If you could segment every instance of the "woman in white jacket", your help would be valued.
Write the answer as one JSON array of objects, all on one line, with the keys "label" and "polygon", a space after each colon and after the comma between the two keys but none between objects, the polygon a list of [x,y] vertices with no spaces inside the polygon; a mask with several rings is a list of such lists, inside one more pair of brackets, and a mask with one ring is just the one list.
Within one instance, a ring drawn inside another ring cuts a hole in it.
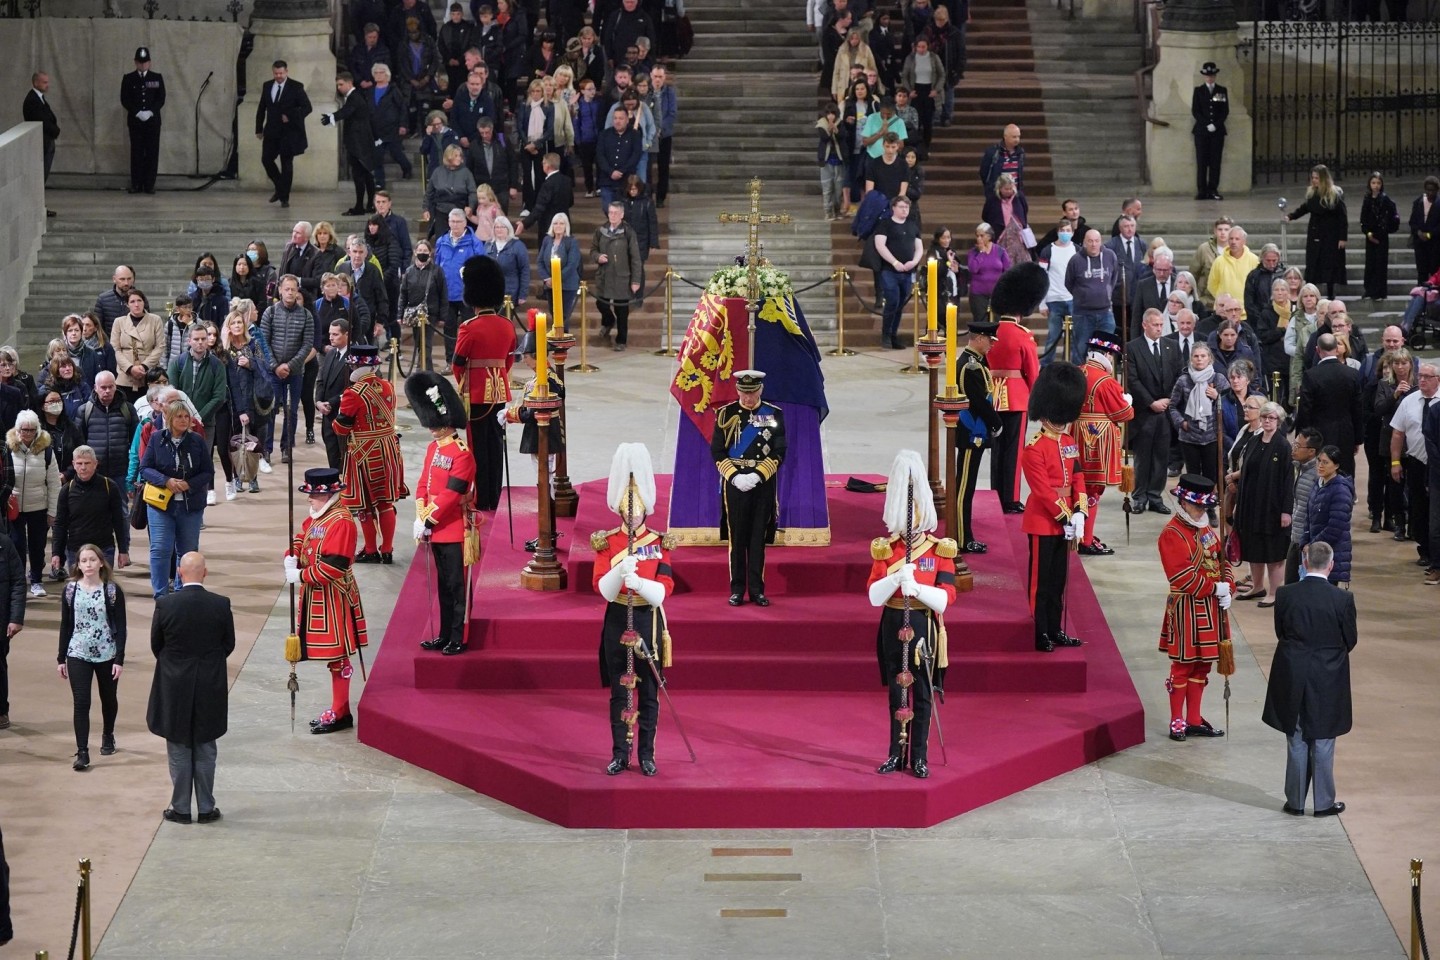
[{"label": "woman in white jacket", "polygon": [[5,435],[15,484],[11,496],[12,512],[19,511],[11,526],[11,537],[21,558],[22,570],[28,561],[31,598],[39,598],[47,595],[40,581],[44,571],[47,534],[54,521],[60,487],[58,462],[48,432],[41,430],[38,415],[33,410],[24,410],[17,416],[16,425]]}]

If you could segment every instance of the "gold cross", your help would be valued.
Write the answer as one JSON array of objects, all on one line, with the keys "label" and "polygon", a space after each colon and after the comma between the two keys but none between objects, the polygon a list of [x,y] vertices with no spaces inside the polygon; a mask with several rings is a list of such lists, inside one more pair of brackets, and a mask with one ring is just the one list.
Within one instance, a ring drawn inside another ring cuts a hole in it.
[{"label": "gold cross", "polygon": [[749,181],[750,211],[744,214],[721,213],[718,221],[722,223],[742,223],[748,225],[747,252],[747,299],[750,310],[750,316],[748,329],[749,349],[748,363],[752,368],[756,366],[756,360],[754,355],[755,313],[761,307],[761,294],[759,276],[760,259],[759,240],[760,225],[764,223],[789,224],[793,220],[787,212],[778,215],[761,213],[760,202],[762,182],[759,178],[753,178]]}]

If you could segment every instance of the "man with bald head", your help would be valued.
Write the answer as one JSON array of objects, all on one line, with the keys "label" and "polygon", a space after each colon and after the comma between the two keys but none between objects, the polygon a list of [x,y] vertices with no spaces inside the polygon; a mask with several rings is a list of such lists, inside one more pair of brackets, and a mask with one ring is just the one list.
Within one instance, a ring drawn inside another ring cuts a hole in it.
[{"label": "man with bald head", "polygon": [[235,649],[235,627],[229,598],[205,590],[206,562],[202,554],[194,550],[181,556],[178,568],[182,589],[157,599],[151,629],[151,648],[157,662],[146,716],[149,730],[166,741],[173,797],[161,816],[170,823],[191,824],[191,795],[199,824],[221,819],[213,794],[218,739],[226,733],[228,720],[226,659]]},{"label": "man with bald head", "polygon": [[983,157],[979,168],[980,178],[987,198],[994,195],[996,182],[1002,173],[1010,173],[1014,179],[1018,190],[1024,190],[1023,176],[1025,157],[1024,148],[1020,146],[1021,130],[1018,125],[1010,124],[1004,128],[1001,142],[988,148]]},{"label": "man with bald head", "polygon": [[128,296],[135,283],[135,274],[131,267],[122,264],[115,268],[112,278],[112,289],[101,293],[97,298],[92,309],[98,318],[107,338],[111,336],[114,321],[128,312]]},{"label": "man with bald head", "polygon": [[75,426],[79,434],[80,442],[93,448],[99,474],[109,479],[122,489],[128,468],[131,442],[134,432],[139,427],[139,419],[133,405],[118,392],[115,373],[103,369],[96,376],[92,397],[79,408],[75,418]]}]

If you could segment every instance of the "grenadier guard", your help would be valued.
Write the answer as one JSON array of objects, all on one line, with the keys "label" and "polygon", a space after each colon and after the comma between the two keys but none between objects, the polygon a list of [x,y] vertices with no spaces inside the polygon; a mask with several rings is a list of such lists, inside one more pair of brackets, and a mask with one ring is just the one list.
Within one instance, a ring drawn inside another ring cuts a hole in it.
[{"label": "grenadier guard", "polygon": [[774,542],[778,516],[778,473],[786,453],[786,434],[782,409],[760,399],[766,374],[757,370],[743,370],[735,374],[738,399],[717,409],[710,449],[721,478],[721,504],[720,537],[729,541],[730,606],[743,605],[747,588],[751,602],[762,607],[770,605],[764,587],[764,558],[766,545]]},{"label": "grenadier guard", "polygon": [[993,383],[993,404],[1004,427],[991,453],[991,487],[996,490],[1006,513],[1021,513],[1019,456],[1027,431],[1026,415],[1031,390],[1039,375],[1040,365],[1033,334],[1023,321],[1042,302],[1050,286],[1044,269],[1032,263],[1015,266],[1004,273],[996,283],[991,299],[991,312],[1000,319],[987,360]]},{"label": "grenadier guard", "polygon": [[349,658],[367,644],[367,630],[359,589],[352,573],[357,539],[354,517],[341,501],[344,484],[338,471],[329,467],[308,469],[298,491],[309,495],[309,513],[284,560],[286,582],[302,586],[297,626],[301,647],[301,660],[327,662],[332,678],[332,705],[310,724],[313,734],[327,734],[355,726],[349,703],[349,687],[353,669]]},{"label": "grenadier guard", "polygon": [[451,371],[468,406],[470,449],[476,464],[476,509],[493,512],[498,506],[504,479],[504,431],[496,418],[510,401],[509,372],[513,364],[516,341],[514,324],[498,313],[505,295],[504,276],[498,264],[488,256],[473,256],[461,266],[464,303],[476,313],[459,327]]},{"label": "grenadier guard", "polygon": [[439,633],[420,642],[422,648],[454,656],[466,649],[465,542],[472,502],[475,464],[460,430],[466,427],[466,416],[459,396],[446,378],[429,371],[418,371],[407,379],[404,387],[412,410],[432,438],[424,457],[416,493],[415,539],[423,545],[428,543],[434,565],[440,612]]},{"label": "grenadier guard", "polygon": [[904,450],[896,456],[887,482],[884,518],[890,536],[878,538],[871,543],[872,565],[868,580],[868,595],[872,606],[883,608],[877,635],[877,650],[882,682],[889,690],[890,728],[888,757],[876,771],[884,775],[908,767],[916,778],[928,778],[928,734],[933,711],[933,690],[942,690],[948,655],[943,619],[947,605],[955,599],[955,540],[932,537],[937,517],[924,463],[916,451]]},{"label": "grenadier guard", "polygon": [[657,675],[671,664],[669,635],[662,604],[675,588],[670,559],[673,543],[667,534],[646,527],[645,519],[654,508],[656,496],[653,466],[646,446],[637,442],[619,445],[613,458],[607,493],[607,506],[621,518],[621,526],[592,534],[591,544],[596,553],[591,586],[606,600],[599,652],[601,684],[611,689],[609,714],[612,737],[612,759],[605,771],[612,776],[630,768],[630,750],[638,726],[637,755],[641,771],[646,777],[657,775],[654,752],[659,710]]},{"label": "grenadier guard", "polygon": [[1041,422],[1042,430],[1024,449],[1020,463],[1030,490],[1021,527],[1028,536],[1030,560],[1029,577],[1030,604],[1035,621],[1035,650],[1048,653],[1058,646],[1078,646],[1082,641],[1063,633],[1062,618],[1071,546],[1083,535],[1087,504],[1079,444],[1068,431],[1078,415],[1085,396],[1086,378],[1079,368],[1065,361],[1056,361],[1043,369],[1029,398],[1029,416]]},{"label": "grenadier guard", "polygon": [[395,502],[410,495],[404,481],[404,465],[395,425],[395,392],[392,383],[379,375],[378,349],[375,345],[355,344],[349,347],[346,357],[352,383],[342,394],[333,427],[336,435],[348,442],[343,463],[345,483],[343,502],[358,518],[363,536],[363,550],[356,558],[357,563],[392,564],[396,514]]},{"label": "grenadier guard", "polygon": [[1003,424],[992,403],[993,382],[986,358],[993,345],[999,326],[997,322],[978,321],[970,323],[968,330],[969,340],[958,360],[959,370],[958,380],[961,394],[968,403],[968,408],[960,413],[959,427],[955,432],[958,456],[956,475],[959,522],[954,538],[961,553],[985,553],[988,546],[976,538],[972,520],[974,495],[984,450],[997,438],[1003,435]]},{"label": "grenadier guard", "polygon": [[1094,536],[1099,501],[1107,486],[1117,486],[1122,480],[1122,440],[1120,424],[1134,419],[1131,395],[1124,391],[1114,374],[1116,360],[1122,355],[1123,346],[1114,335],[1102,331],[1093,335],[1087,345],[1087,359],[1083,369],[1087,383],[1086,395],[1076,427],[1081,449],[1081,466],[1086,478],[1087,506],[1085,528],[1079,548],[1080,555],[1091,556],[1111,555],[1115,551]]},{"label": "grenadier guard", "polygon": [[1233,600],[1234,575],[1221,550],[1219,534],[1209,525],[1208,512],[1218,505],[1214,481],[1200,475],[1184,474],[1172,492],[1180,507],[1161,531],[1158,551],[1170,585],[1158,648],[1173,660],[1166,683],[1171,712],[1170,739],[1183,742],[1188,737],[1219,737],[1225,735],[1202,717],[1201,702],[1212,666],[1219,658],[1223,619]]}]

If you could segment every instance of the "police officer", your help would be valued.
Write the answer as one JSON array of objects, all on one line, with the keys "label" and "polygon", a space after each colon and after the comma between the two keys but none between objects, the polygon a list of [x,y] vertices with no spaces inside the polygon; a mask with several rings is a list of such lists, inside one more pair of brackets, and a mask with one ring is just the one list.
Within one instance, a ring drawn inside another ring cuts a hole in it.
[{"label": "police officer", "polygon": [[131,149],[130,194],[155,194],[161,127],[161,110],[165,103],[165,87],[162,75],[150,69],[151,56],[147,47],[137,47],[134,58],[136,69],[122,78],[120,102],[126,113]]},{"label": "police officer", "polygon": [[1200,69],[1205,82],[1195,88],[1192,99],[1193,134],[1195,143],[1196,165],[1197,200],[1223,200],[1218,191],[1229,107],[1227,89],[1214,81],[1220,70],[1214,62],[1206,62]]},{"label": "police officer", "polygon": [[742,606],[748,586],[750,600],[762,608],[770,603],[764,591],[764,554],[766,544],[773,542],[777,523],[777,474],[786,452],[786,438],[782,410],[760,400],[765,374],[757,370],[742,370],[735,375],[738,399],[718,409],[710,449],[721,478],[721,537],[729,540],[730,590],[729,605]]}]

